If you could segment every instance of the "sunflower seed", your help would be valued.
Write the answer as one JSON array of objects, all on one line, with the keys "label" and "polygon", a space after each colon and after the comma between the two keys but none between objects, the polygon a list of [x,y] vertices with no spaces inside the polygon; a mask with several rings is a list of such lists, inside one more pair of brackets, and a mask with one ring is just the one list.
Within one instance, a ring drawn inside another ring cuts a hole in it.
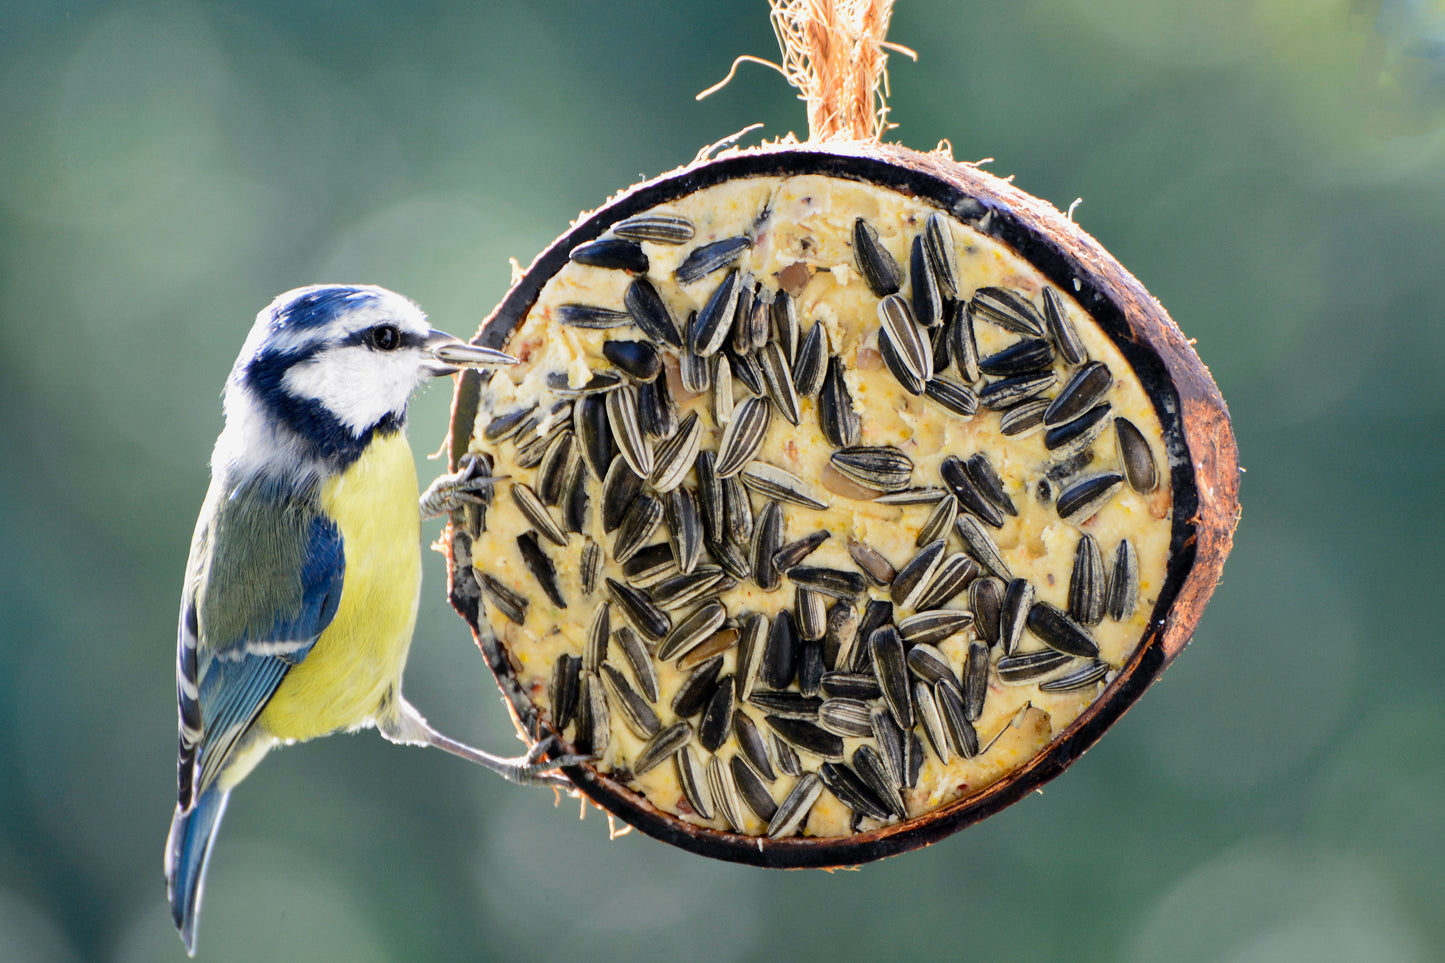
[{"label": "sunflower seed", "polygon": [[700,558],[703,545],[703,534],[696,496],[691,488],[683,486],[669,491],[666,506],[666,514],[670,532],[670,541],[680,572],[685,574],[694,571]]},{"label": "sunflower seed", "polygon": [[936,646],[926,643],[920,643],[907,650],[906,663],[909,670],[919,678],[930,684],[946,679],[956,686],[958,681],[946,657]]},{"label": "sunflower seed", "polygon": [[792,613],[785,609],[773,617],[761,661],[760,677],[764,684],[773,689],[784,689],[796,678],[799,655],[800,642]]},{"label": "sunflower seed", "polygon": [[679,784],[689,805],[695,814],[704,819],[712,819],[713,804],[707,781],[707,771],[691,748],[685,745],[675,751],[674,758]]},{"label": "sunflower seed", "polygon": [[657,660],[665,662],[681,658],[710,637],[722,626],[726,618],[726,610],[720,602],[709,601],[699,607],[676,624],[662,642],[657,651]]},{"label": "sunflower seed", "polygon": [[537,468],[537,485],[536,494],[543,504],[554,506],[560,504],[563,482],[572,469],[574,461],[580,457],[575,440],[575,434],[570,430],[562,430],[552,441]]},{"label": "sunflower seed", "polygon": [[654,344],[649,341],[608,340],[602,344],[602,355],[610,362],[634,380],[643,382],[655,380],[662,370],[662,360]]},{"label": "sunflower seed", "polygon": [[860,816],[884,820],[889,819],[889,812],[884,804],[851,768],[839,762],[826,762],[819,769],[819,775],[825,787],[846,806]]},{"label": "sunflower seed", "polygon": [[1084,348],[1072,323],[1060,295],[1050,287],[1045,287],[1043,291],[1044,309],[1043,314],[1048,332],[1066,363],[1071,366],[1083,363],[1087,358]]},{"label": "sunflower seed", "polygon": [[1081,524],[1094,515],[1117,490],[1124,481],[1123,476],[1113,472],[1105,472],[1077,480],[1064,489],[1058,496],[1056,507],[1060,519],[1071,524]]},{"label": "sunflower seed", "polygon": [[617,452],[608,420],[605,395],[588,395],[578,400],[573,407],[573,430],[580,442],[585,462],[595,478],[601,481]]},{"label": "sunflower seed", "polygon": [[801,416],[797,391],[794,385],[790,369],[782,348],[777,342],[770,342],[759,351],[758,356],[768,396],[776,406],[785,419],[795,426],[799,425]]},{"label": "sunflower seed", "polygon": [[1102,398],[1113,384],[1113,378],[1107,366],[1100,362],[1089,362],[1075,372],[1046,410],[1043,419],[1046,426],[1058,425],[1076,418]]},{"label": "sunflower seed", "polygon": [[874,705],[869,713],[873,737],[878,746],[880,757],[885,766],[891,781],[895,786],[901,786],[905,784],[908,772],[905,746],[907,742],[904,732],[899,728],[890,711],[886,706]]},{"label": "sunflower seed", "polygon": [[998,577],[1007,580],[1012,578],[1012,573],[990,535],[973,516],[960,514],[955,521],[955,527],[967,551],[987,570]]},{"label": "sunflower seed", "polygon": [[640,548],[633,556],[622,564],[622,573],[627,583],[639,589],[652,587],[678,572],[672,553],[671,546],[665,543],[658,543]]},{"label": "sunflower seed", "polygon": [[673,316],[654,286],[646,278],[638,277],[631,282],[624,296],[624,304],[632,321],[655,341],[662,342],[680,349],[683,343]]},{"label": "sunflower seed", "polygon": [[516,624],[523,625],[529,603],[527,598],[509,589],[494,577],[486,573],[478,573],[479,581],[483,593],[506,618]]},{"label": "sunflower seed", "polygon": [[1025,579],[1018,578],[1010,581],[1005,589],[1000,608],[1000,631],[999,640],[1005,655],[1013,655],[1016,651],[1035,599],[1035,591],[1032,584]]},{"label": "sunflower seed", "polygon": [[830,537],[830,532],[820,529],[785,545],[774,556],[774,564],[779,571],[785,573],[800,563]]},{"label": "sunflower seed", "polygon": [[890,593],[893,603],[903,608],[912,608],[917,599],[927,587],[935,571],[942,560],[945,548],[945,540],[940,539],[922,548],[898,573],[890,584]]},{"label": "sunflower seed", "polygon": [[620,670],[608,663],[604,663],[601,667],[600,675],[604,680],[617,708],[628,727],[638,738],[648,739],[659,731],[660,723],[654,711],[644,698],[629,684]]},{"label": "sunflower seed", "polygon": [[[778,770],[783,774],[798,777],[805,776],[805,772],[802,763],[794,749],[776,732],[769,735],[769,744],[773,757],[776,761]],[[806,775],[816,775],[813,773],[806,773]]]},{"label": "sunflower seed", "polygon": [[579,676],[581,665],[581,659],[565,653],[558,657],[555,663],[549,687],[549,699],[552,709],[552,723],[558,731],[563,730],[570,724],[576,709],[579,692]]},{"label": "sunflower seed", "polygon": [[819,709],[818,720],[820,727],[827,731],[843,737],[866,737],[871,735],[870,707],[866,701],[849,698],[833,698],[824,701]]},{"label": "sunflower seed", "polygon": [[978,405],[978,397],[970,388],[941,377],[935,377],[924,384],[924,395],[951,412],[965,418],[971,417],[976,413]]},{"label": "sunflower seed", "polygon": [[734,707],[734,686],[731,677],[723,677],[716,685],[711,696],[705,706],[698,727],[699,743],[710,752],[716,752],[726,741],[731,730]]},{"label": "sunflower seed", "polygon": [[646,273],[649,267],[649,260],[639,244],[633,239],[613,237],[594,240],[574,247],[569,254],[569,259],[577,264],[606,269],[617,269],[637,273]]},{"label": "sunflower seed", "polygon": [[866,743],[855,750],[852,758],[854,770],[864,784],[877,799],[881,801],[891,814],[899,819],[906,818],[907,811],[888,765],[876,749]]},{"label": "sunflower seed", "polygon": [[878,304],[878,315],[882,326],[880,348],[885,340],[895,350],[897,360],[907,371],[920,389],[913,394],[921,393],[923,386],[933,377],[932,352],[931,346],[913,317],[906,301],[900,295],[889,295]]},{"label": "sunflower seed", "polygon": [[[633,762],[632,771],[634,776],[642,775],[685,748],[692,735],[692,728],[686,721],[679,721],[657,732],[643,744]],[[680,775],[685,764],[679,761]]]},{"label": "sunflower seed", "polygon": [[1043,320],[1033,304],[1012,291],[996,287],[985,287],[977,290],[970,304],[970,308],[974,315],[1009,330],[1037,337],[1043,336]]},{"label": "sunflower seed", "polygon": [[809,721],[816,721],[823,701],[819,698],[806,696],[798,691],[790,690],[771,691],[767,690],[760,690],[753,693],[749,702],[765,711],[768,715],[783,719],[795,719]]},{"label": "sunflower seed", "polygon": [[1034,682],[1054,672],[1071,661],[1067,654],[1049,649],[1040,651],[1001,657],[996,664],[997,675],[1001,683],[1007,685],[1020,685]]},{"label": "sunflower seed", "polygon": [[730,762],[730,769],[740,796],[749,809],[763,821],[770,824],[779,808],[761,779],[747,764],[741,756],[735,755]]},{"label": "sunflower seed", "polygon": [[945,736],[951,750],[957,755],[965,759],[975,757],[979,752],[979,741],[975,730],[967,716],[967,711],[961,690],[946,684],[941,684],[935,687],[934,693]]},{"label": "sunflower seed", "polygon": [[956,321],[957,313],[953,302],[945,298],[943,305],[943,313],[941,325],[928,330],[933,352],[933,368],[935,372],[935,380],[944,373],[949,371],[953,364],[952,356],[954,337],[952,326]]},{"label": "sunflower seed", "polygon": [[558,320],[562,325],[587,329],[607,329],[621,326],[632,322],[630,312],[590,305],[570,303],[559,306],[557,315]]},{"label": "sunflower seed", "polygon": [[946,488],[924,486],[907,488],[896,492],[883,494],[874,499],[875,504],[902,506],[932,504],[950,494]]},{"label": "sunflower seed", "polygon": [[845,666],[840,663],[837,668],[847,668],[857,671],[872,671],[872,649],[869,641],[874,631],[892,622],[894,618],[894,608],[891,602],[879,599],[869,598],[864,605],[860,616],[855,645],[851,662]]},{"label": "sunflower seed", "polygon": [[687,331],[687,346],[690,352],[700,358],[706,358],[716,353],[730,333],[733,319],[736,312],[740,281],[739,272],[734,268],[725,276],[693,319]]},{"label": "sunflower seed", "polygon": [[922,611],[898,621],[898,629],[905,642],[911,645],[927,644],[934,645],[955,635],[974,623],[976,616],[966,611],[947,609],[935,609],[928,611]]},{"label": "sunflower seed", "polygon": [[712,273],[736,262],[743,252],[751,246],[751,240],[746,235],[726,238],[697,247],[690,253],[674,272],[674,276],[679,284],[689,285]]},{"label": "sunflower seed", "polygon": [[1097,625],[1104,617],[1107,590],[1104,564],[1098,544],[1090,534],[1083,534],[1077,543],[1068,591],[1068,613],[1082,625]]},{"label": "sunflower seed", "polygon": [[821,639],[808,640],[804,639],[800,645],[798,672],[797,678],[800,692],[807,697],[816,696],[820,689],[822,676],[826,670],[823,661],[823,644]]},{"label": "sunflower seed", "polygon": [[961,508],[994,528],[1001,528],[1004,522],[1004,516],[998,507],[983,495],[970,477],[965,465],[956,455],[948,455],[940,464],[939,470],[941,478],[958,499]]},{"label": "sunflower seed", "polygon": [[859,416],[853,406],[853,401],[845,383],[843,363],[837,356],[828,358],[827,371],[821,389],[818,408],[820,427],[824,435],[833,446],[842,447],[856,444],[861,430]]},{"label": "sunflower seed", "polygon": [[764,462],[752,461],[747,464],[739,475],[743,484],[763,497],[799,505],[803,507],[821,510],[827,508],[827,504],[813,495],[810,488],[796,476],[785,470]]},{"label": "sunflower seed", "polygon": [[[739,280],[736,304],[729,326],[729,335],[723,344],[733,352],[746,353],[752,350],[752,336],[751,327],[752,319],[759,297],[764,293],[759,291],[755,280],[751,274],[743,274]],[[766,314],[764,320],[766,324]]]},{"label": "sunflower seed", "polygon": [[894,567],[879,553],[869,546],[850,537],[848,544],[849,555],[865,574],[875,585],[884,586],[890,585],[896,574]]},{"label": "sunflower seed", "polygon": [[769,630],[769,621],[765,615],[750,612],[742,615],[740,621],[738,647],[734,680],[737,699],[743,701],[749,699],[759,678]]},{"label": "sunflower seed", "polygon": [[[844,746],[842,738],[827,732],[812,722],[803,719],[789,718],[767,715],[765,719],[766,724],[790,746],[826,760],[839,761],[843,760]],[[780,758],[779,767],[787,771]]]},{"label": "sunflower seed", "polygon": [[769,782],[775,781],[776,776],[768,755],[766,743],[760,731],[749,715],[739,707],[735,709],[732,718],[733,732],[742,754],[761,777]]},{"label": "sunflower seed", "polygon": [[707,785],[718,814],[735,832],[743,832],[745,825],[742,814],[742,801],[735,783],[730,766],[717,756],[712,756],[707,767]]},{"label": "sunflower seed", "polygon": [[947,538],[957,516],[958,502],[954,496],[948,495],[936,502],[926,521],[920,529],[915,542],[916,546],[920,547],[941,538]]},{"label": "sunflower seed", "polygon": [[642,491],[642,480],[633,472],[626,459],[619,456],[614,458],[603,479],[601,494],[601,513],[604,532],[609,534],[617,530],[627,518],[632,504]]},{"label": "sunflower seed", "polygon": [[485,441],[493,443],[499,443],[510,439],[517,435],[531,415],[537,411],[537,404],[525,406],[503,414],[491,417],[482,433]]},{"label": "sunflower seed", "polygon": [[1088,658],[1096,658],[1099,654],[1098,646],[1085,629],[1058,609],[1046,602],[1035,602],[1028,611],[1027,624],[1029,629],[1051,648],[1066,654]]},{"label": "sunflower seed", "polygon": [[897,382],[909,393],[916,396],[923,394],[926,388],[926,382],[915,373],[902,359],[896,347],[886,334],[880,332],[878,339],[878,349],[886,366]]},{"label": "sunflower seed", "polygon": [[[725,620],[723,627],[676,661],[676,666],[683,671],[689,671],[704,662],[735,647],[738,635],[736,628],[731,627]],[[733,684],[729,676],[729,685]]]},{"label": "sunflower seed", "polygon": [[819,641],[823,639],[826,629],[826,608],[824,595],[801,586],[795,589],[795,615],[799,636],[805,641]]},{"label": "sunflower seed", "polygon": [[654,464],[654,453],[650,442],[644,434],[639,416],[637,391],[630,385],[622,385],[607,394],[607,410],[609,423],[619,451],[634,473],[642,479],[650,476]]},{"label": "sunflower seed", "polygon": [[898,263],[888,251],[881,246],[876,229],[860,217],[855,220],[852,237],[855,261],[860,273],[875,296],[880,298],[897,293],[901,282],[901,273]]},{"label": "sunflower seed", "polygon": [[964,463],[965,472],[981,495],[1008,515],[1017,516],[1018,510],[1005,490],[1003,482],[991,465],[986,454],[978,451]]},{"label": "sunflower seed", "polygon": [[575,398],[595,394],[604,393],[622,383],[623,376],[615,371],[589,372],[590,376],[581,386],[573,387],[568,373],[564,371],[549,372],[546,378],[547,387],[566,397]]},{"label": "sunflower seed", "polygon": [[946,732],[944,723],[933,688],[927,682],[919,681],[912,684],[913,698],[924,733],[930,747],[941,762],[945,764],[950,762],[953,754],[952,747]]},{"label": "sunflower seed", "polygon": [[895,718],[904,729],[911,728],[913,723],[913,709],[909,697],[908,671],[901,637],[893,626],[887,624],[873,632],[869,639],[873,660],[873,666],[885,699]]},{"label": "sunflower seed", "polygon": [[1042,682],[1039,686],[1040,690],[1049,692],[1062,691],[1070,691],[1085,688],[1103,680],[1112,667],[1108,663],[1098,659],[1086,662],[1071,671]]},{"label": "sunflower seed", "polygon": [[730,539],[725,539],[720,542],[707,541],[707,548],[714,559],[734,581],[744,581],[752,578],[752,568],[745,547],[741,547]]},{"label": "sunflower seed", "polygon": [[579,677],[579,709],[577,723],[577,742],[581,750],[597,755],[604,753],[610,741],[611,723],[604,685],[596,674],[584,671]]},{"label": "sunflower seed", "polygon": [[692,469],[700,447],[702,428],[698,413],[692,412],[683,420],[676,433],[660,445],[655,452],[655,466],[648,483],[659,493],[670,492],[678,486],[688,471]]},{"label": "sunflower seed", "polygon": [[1051,368],[1053,361],[1053,350],[1049,342],[1040,338],[1025,338],[1015,342],[1002,350],[979,361],[979,368],[982,373],[995,376],[1010,377],[1034,373]]},{"label": "sunflower seed", "polygon": [[1137,555],[1131,542],[1122,538],[1116,550],[1107,590],[1107,608],[1110,618],[1116,621],[1123,621],[1132,617],[1135,608],[1139,580]]},{"label": "sunflower seed", "polygon": [[617,528],[613,546],[613,558],[620,563],[625,563],[640,551],[660,525],[664,514],[663,502],[650,494],[642,493],[634,498]]},{"label": "sunflower seed", "polygon": [[1048,429],[1045,435],[1045,445],[1055,458],[1066,458],[1086,451],[1108,426],[1112,409],[1109,403],[1102,402],[1073,420]]},{"label": "sunflower seed", "polygon": [[992,410],[999,410],[1011,407],[1022,401],[1035,397],[1050,388],[1057,380],[1055,373],[1051,370],[1001,379],[986,384],[979,394],[979,399],[983,406]]},{"label": "sunflower seed", "polygon": [[964,668],[963,686],[965,718],[971,722],[976,721],[981,717],[988,688],[988,675],[990,663],[988,644],[974,640],[969,646]]},{"label": "sunflower seed", "polygon": [[910,274],[912,285],[912,303],[914,315],[920,325],[926,328],[934,328],[943,324],[943,306],[939,283],[925,249],[925,239],[922,234],[913,239],[910,255]]},{"label": "sunflower seed", "polygon": [[889,446],[854,446],[836,450],[829,456],[832,466],[850,480],[864,487],[881,492],[895,492],[905,490],[909,485],[913,468],[913,461],[900,449]]},{"label": "sunflower seed", "polygon": [[609,596],[612,602],[618,606],[619,610],[645,638],[655,641],[661,640],[672,627],[671,618],[655,606],[652,601],[636,589],[608,577],[605,581]]},{"label": "sunflower seed", "polygon": [[943,296],[951,298],[959,294],[957,279],[958,275],[951,232],[947,221],[941,213],[933,212],[926,220],[923,238],[925,250],[939,289]]},{"label": "sunflower seed", "polygon": [[930,579],[927,586],[916,600],[913,607],[919,610],[929,610],[936,609],[949,602],[965,589],[969,583],[977,577],[980,571],[979,567],[975,561],[965,554],[957,553],[948,557],[941,562]]},{"label": "sunflower seed", "polygon": [[793,835],[801,829],[813,806],[823,790],[822,781],[816,773],[803,773],[780,805],[769,823],[766,833],[769,837],[781,838]]},{"label": "sunflower seed", "polygon": [[605,603],[596,610],[590,624],[584,644],[582,659],[582,666],[587,672],[599,673],[602,663],[607,660],[609,642],[611,635],[610,606]]},{"label": "sunflower seed", "polygon": [[567,536],[560,526],[552,519],[546,507],[530,487],[520,482],[514,482],[511,488],[512,499],[521,513],[533,527],[558,546],[566,546]]},{"label": "sunflower seed", "polygon": [[754,353],[740,353],[732,352],[729,347],[725,352],[729,360],[734,378],[736,383],[741,383],[752,396],[762,396],[766,394],[766,389],[760,366]]},{"label": "sunflower seed", "polygon": [[964,302],[952,302],[945,307],[947,318],[945,324],[949,345],[949,356],[957,368],[960,376],[966,384],[972,385],[980,379],[979,357],[972,313]]},{"label": "sunflower seed", "polygon": [[703,528],[705,541],[710,545],[726,539],[723,486],[716,473],[716,454],[708,449],[698,452],[694,465],[698,482],[697,490],[699,513]]},{"label": "sunflower seed", "polygon": [[844,669],[851,664],[854,648],[856,643],[859,620],[857,610],[851,601],[841,599],[828,608],[824,633],[823,658],[825,666]]},{"label": "sunflower seed", "polygon": [[1024,437],[1042,426],[1043,413],[1049,403],[1048,399],[1032,399],[1009,407],[1000,413],[1000,430],[1003,435],[1010,437]]},{"label": "sunflower seed", "polygon": [[993,577],[985,577],[975,580],[969,587],[969,608],[974,614],[976,634],[986,643],[991,646],[998,643],[1001,633],[1002,603],[1006,585],[1001,579]]},{"label": "sunflower seed", "polygon": [[690,718],[703,710],[712,694],[720,675],[724,660],[723,655],[716,655],[697,665],[679,686],[671,702],[672,711],[681,718]]},{"label": "sunflower seed", "polygon": [[792,366],[792,379],[797,396],[813,396],[818,394],[823,385],[828,361],[826,336],[821,323],[815,321],[798,348]]},{"label": "sunflower seed", "polygon": [[845,699],[865,702],[881,698],[882,692],[874,675],[870,672],[833,671],[823,674],[819,691],[828,699]]},{"label": "sunflower seed", "polygon": [[776,501],[770,501],[764,507],[754,527],[750,559],[754,582],[765,591],[772,591],[780,585],[780,575],[773,560],[783,541],[783,517],[781,507]]},{"label": "sunflower seed", "polygon": [[645,241],[668,245],[677,245],[690,240],[694,235],[694,228],[690,221],[681,216],[659,213],[643,213],[622,220],[612,226],[611,231],[616,236],[636,241]]},{"label": "sunflower seed", "polygon": [[516,542],[525,564],[551,601],[559,608],[567,607],[556,580],[556,570],[554,564],[541,548],[537,540],[535,531],[530,530],[516,537]]},{"label": "sunflower seed", "polygon": [[1116,440],[1116,451],[1120,467],[1130,487],[1138,493],[1147,494],[1154,491],[1159,481],[1159,474],[1150,448],[1142,433],[1132,422],[1117,416],[1114,420]]},{"label": "sunflower seed", "polygon": [[[772,300],[770,313],[772,341],[778,344],[789,369],[795,360],[801,333],[801,327],[793,298],[784,291],[779,291]],[[754,348],[761,353],[767,342],[760,344],[754,341]]]},{"label": "sunflower seed", "polygon": [[750,398],[735,407],[732,419],[724,429],[717,453],[716,471],[719,478],[726,478],[738,474],[754,458],[766,435],[771,420],[770,403],[766,398]]},{"label": "sunflower seed", "polygon": [[861,594],[866,589],[866,583],[862,575],[844,570],[825,567],[800,565],[792,568],[787,572],[788,579],[797,585],[836,599],[851,599]]},{"label": "sunflower seed", "polygon": [[716,425],[725,426],[732,420],[735,402],[731,364],[725,353],[719,353],[714,357],[712,377],[713,389],[710,399],[710,411]]}]

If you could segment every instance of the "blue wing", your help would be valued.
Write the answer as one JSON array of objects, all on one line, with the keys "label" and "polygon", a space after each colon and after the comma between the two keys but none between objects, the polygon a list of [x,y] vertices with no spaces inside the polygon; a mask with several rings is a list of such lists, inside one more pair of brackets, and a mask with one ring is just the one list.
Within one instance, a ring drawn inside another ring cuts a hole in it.
[{"label": "blue wing", "polygon": [[[204,577],[189,579],[183,604],[178,647],[178,700],[180,712],[179,797],[183,812],[216,779],[290,669],[303,660],[334,616],[341,597],[345,566],[342,538],[334,523],[305,504],[267,503],[259,510],[256,499],[230,497],[219,509],[222,519],[198,534],[192,560]],[[204,615],[208,610],[224,612],[226,619],[213,618],[223,635],[217,638]]]}]

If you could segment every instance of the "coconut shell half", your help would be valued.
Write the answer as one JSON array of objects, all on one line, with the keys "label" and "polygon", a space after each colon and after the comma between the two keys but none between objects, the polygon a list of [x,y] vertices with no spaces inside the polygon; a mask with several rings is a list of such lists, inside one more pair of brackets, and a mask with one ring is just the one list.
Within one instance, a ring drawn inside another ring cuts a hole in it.
[{"label": "coconut shell half", "polygon": [[[752,148],[698,163],[628,189],[578,222],[536,259],[483,324],[472,343],[517,352],[513,339],[550,281],[572,262],[575,250],[599,239],[627,217],[672,206],[701,191],[748,179],[816,176],[870,186],[943,214],[1025,261],[1045,284],[1065,294],[1087,316],[1128,368],[1158,426],[1157,447],[1162,495],[1167,493],[1167,528],[1161,540],[1159,574],[1149,588],[1136,642],[1099,679],[1075,717],[1047,732],[1038,750],[985,785],[954,787],[937,805],[912,807],[905,816],[867,817],[857,810],[845,831],[768,836],[749,815],[750,831],[648,798],[624,766],[585,765],[564,770],[583,794],[646,834],[696,853],[737,862],[776,867],[831,867],[857,864],[924,846],[1004,808],[1059,774],[1083,754],[1134,703],[1187,644],[1221,575],[1239,514],[1237,457],[1228,411],[1207,369],[1160,304],[1091,237],[1049,204],[972,166],[886,144],[835,144]],[[554,732],[554,720],[536,669],[495,631],[477,572],[498,549],[477,550],[488,529],[485,517],[472,510],[455,518],[449,536],[450,600],[469,626],[523,733],[532,741]],[[480,441],[479,416],[488,417],[489,377],[470,370],[459,379],[453,408],[451,450],[453,470],[467,452],[490,459]],[[574,598],[566,613],[583,633],[607,594],[599,587],[591,602]],[[636,273],[635,253],[602,249],[599,256],[623,258],[613,270]],[[1034,725],[1025,703],[1008,724],[1018,729]],[[540,634],[551,617],[508,629]],[[631,718],[641,740],[658,723]],[[575,555],[555,552],[562,568],[576,568]],[[846,271],[834,271],[838,284],[859,282]],[[995,673],[1000,653],[993,638],[981,640],[991,647]],[[558,580],[574,585],[575,572],[561,571]],[[563,728],[563,745],[576,749],[567,736],[581,730]],[[908,273],[906,248],[894,257]],[[623,622],[615,603],[611,621]],[[1032,487],[1014,495],[1033,497]]]}]

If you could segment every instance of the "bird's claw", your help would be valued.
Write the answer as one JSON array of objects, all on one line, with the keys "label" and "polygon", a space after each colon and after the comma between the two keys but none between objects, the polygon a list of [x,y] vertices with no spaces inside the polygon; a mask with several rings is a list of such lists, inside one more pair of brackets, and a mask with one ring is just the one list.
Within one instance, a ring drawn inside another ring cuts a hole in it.
[{"label": "bird's claw", "polygon": [[440,476],[433,481],[419,499],[419,506],[422,517],[427,518],[449,514],[470,505],[481,505],[489,502],[489,491],[496,482],[504,480],[505,476],[492,476],[485,463],[471,454],[463,455],[458,471]]}]

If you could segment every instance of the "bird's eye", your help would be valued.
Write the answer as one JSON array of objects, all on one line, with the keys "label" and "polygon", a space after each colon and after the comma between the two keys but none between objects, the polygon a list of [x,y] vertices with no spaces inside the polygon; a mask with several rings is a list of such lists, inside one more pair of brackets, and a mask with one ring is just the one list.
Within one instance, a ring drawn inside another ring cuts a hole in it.
[{"label": "bird's eye", "polygon": [[397,349],[401,344],[401,334],[398,328],[391,324],[381,324],[370,329],[367,333],[367,344],[374,349],[389,352]]}]

